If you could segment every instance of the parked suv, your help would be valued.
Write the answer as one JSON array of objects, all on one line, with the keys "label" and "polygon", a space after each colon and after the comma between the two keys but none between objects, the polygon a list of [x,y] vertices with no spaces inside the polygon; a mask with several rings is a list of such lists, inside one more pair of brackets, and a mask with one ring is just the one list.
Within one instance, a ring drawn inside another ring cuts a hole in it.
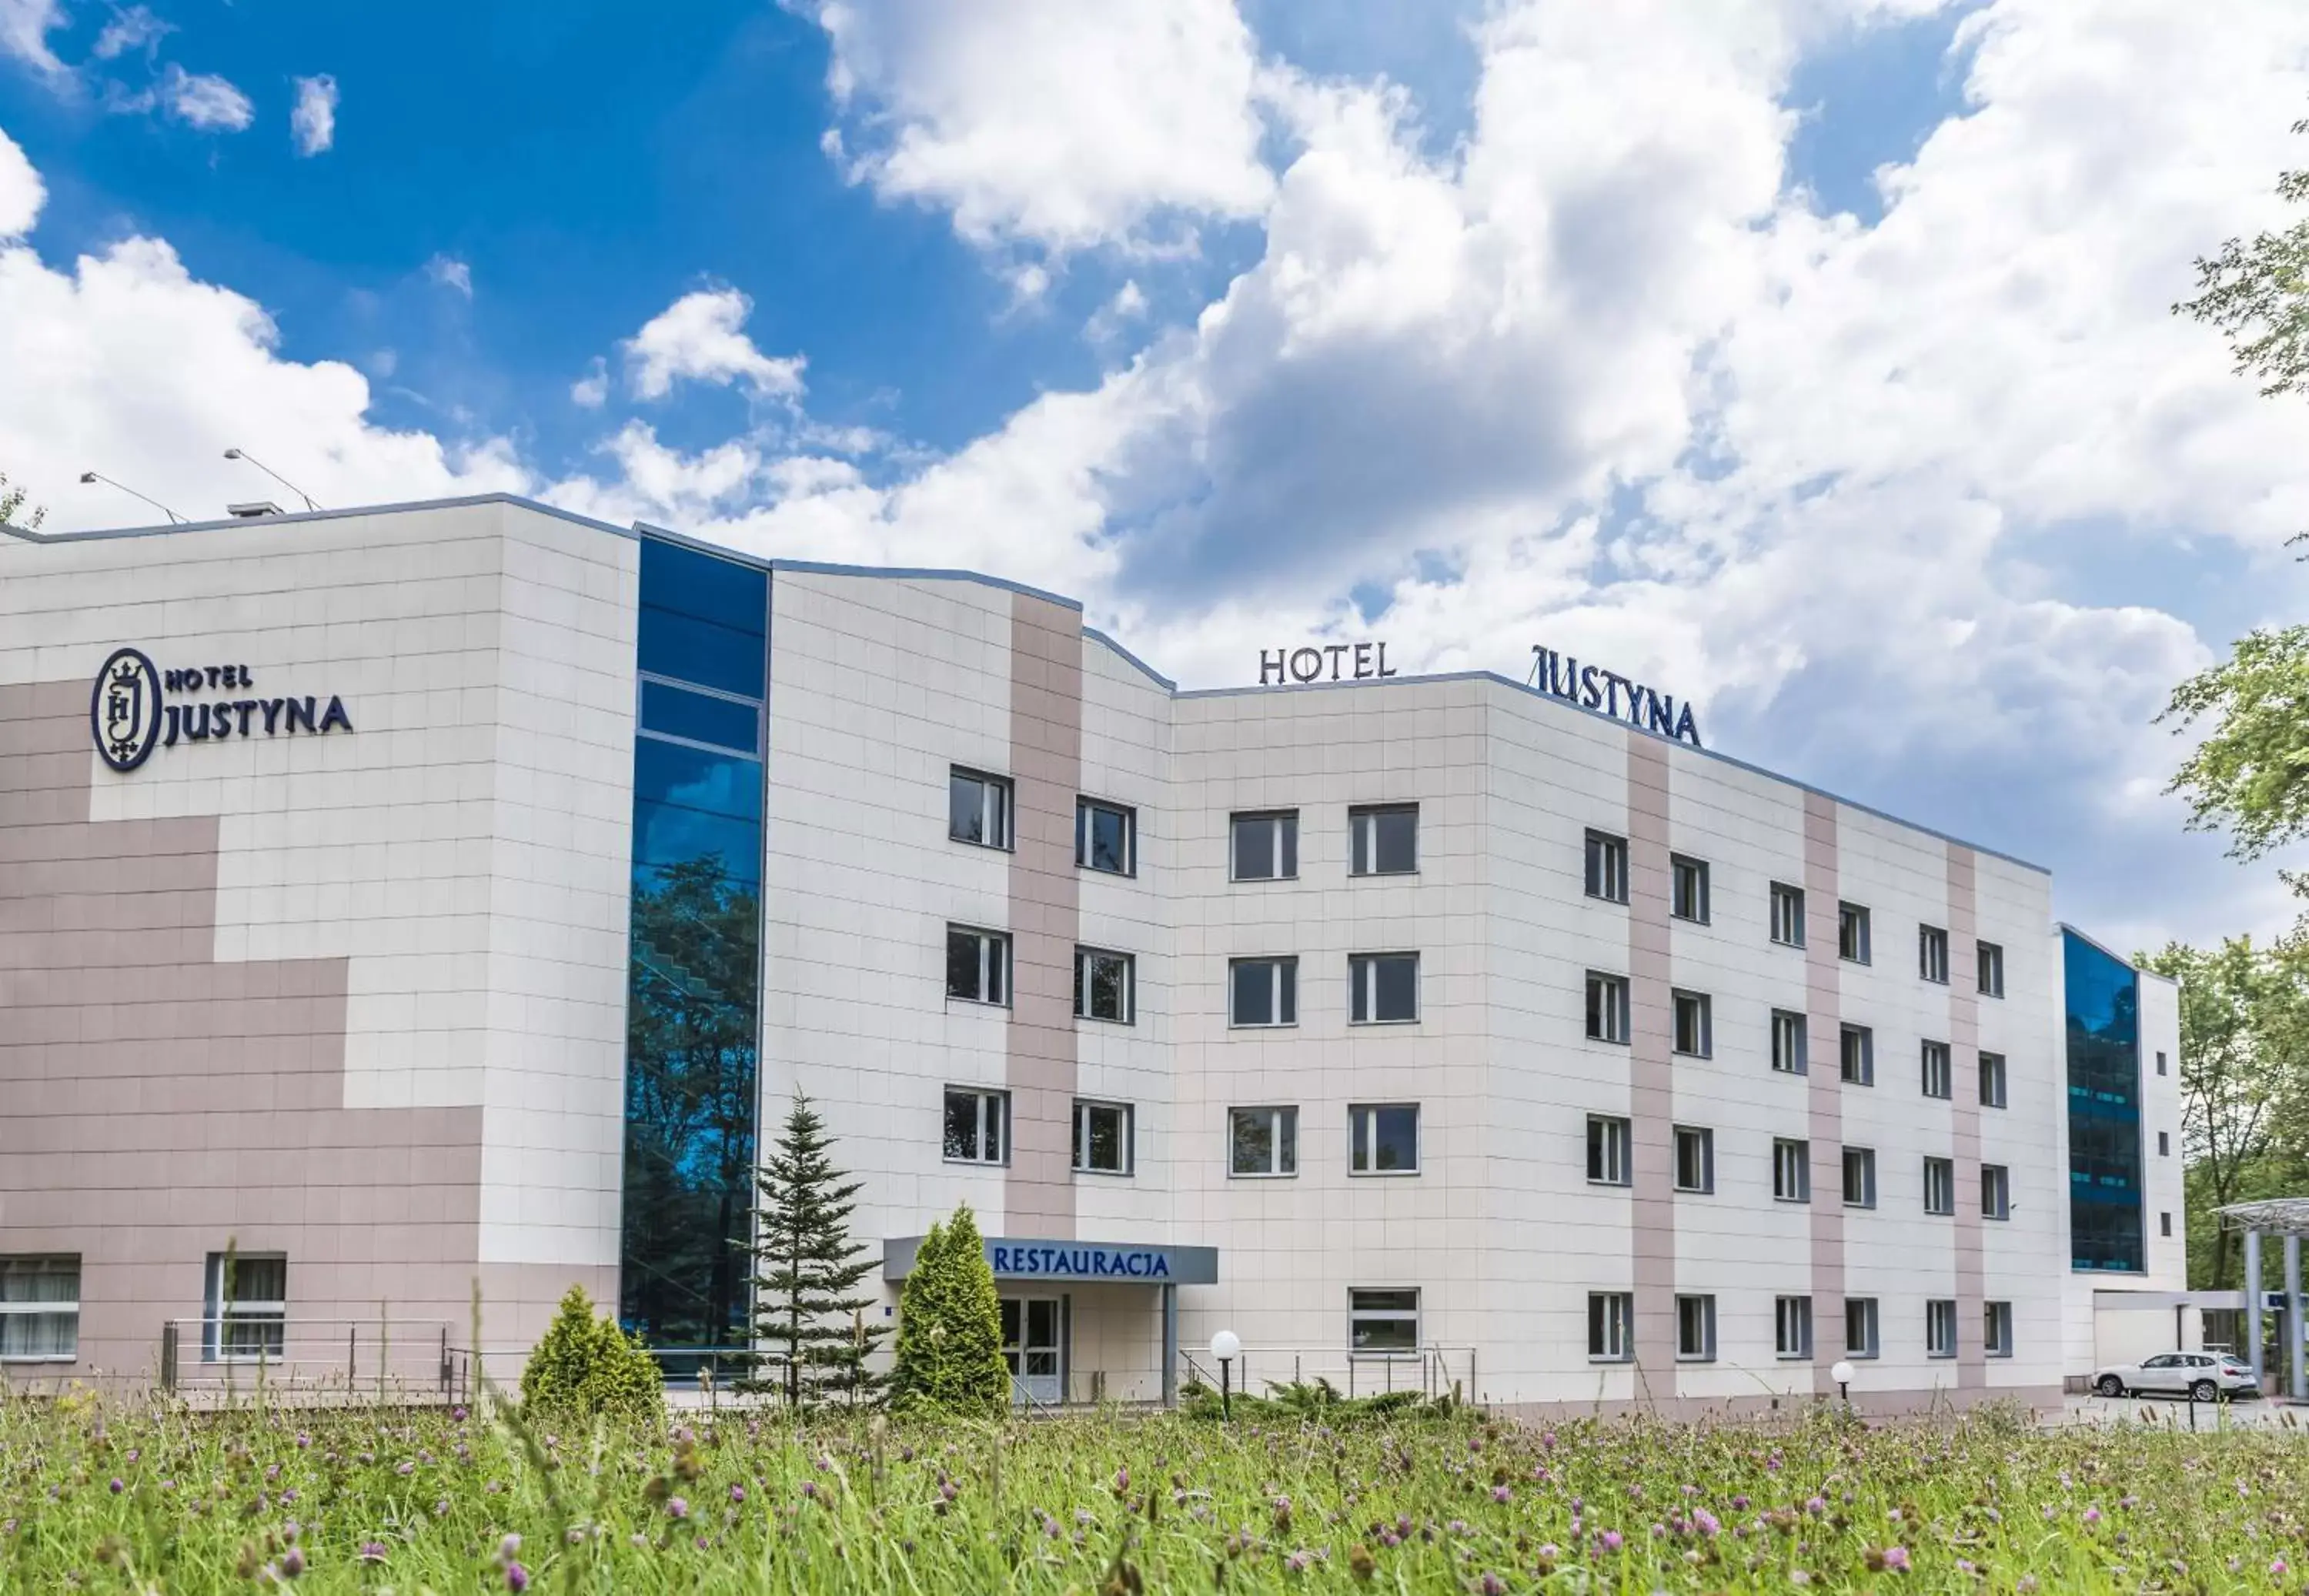
[{"label": "parked suv", "polygon": [[2178,1351],[2151,1357],[2136,1365],[2113,1366],[2095,1370],[2092,1387],[2102,1396],[2115,1397],[2158,1393],[2190,1395],[2200,1401],[2254,1393],[2256,1390],[2249,1365],[2231,1354]]}]

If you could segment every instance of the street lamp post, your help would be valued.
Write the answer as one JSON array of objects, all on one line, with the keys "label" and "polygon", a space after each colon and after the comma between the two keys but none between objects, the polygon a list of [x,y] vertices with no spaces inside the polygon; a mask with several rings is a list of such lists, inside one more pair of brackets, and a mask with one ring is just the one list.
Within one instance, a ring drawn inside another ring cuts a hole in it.
[{"label": "street lamp post", "polygon": [[1847,1418],[1851,1417],[1851,1407],[1848,1388],[1854,1371],[1850,1362],[1839,1359],[1830,1367],[1830,1376],[1839,1387],[1839,1394]]},{"label": "street lamp post", "polygon": [[1231,1331],[1221,1330],[1213,1336],[1209,1349],[1212,1356],[1219,1364],[1222,1374],[1222,1408],[1223,1420],[1231,1419],[1231,1364],[1241,1354],[1241,1344],[1238,1336]]}]

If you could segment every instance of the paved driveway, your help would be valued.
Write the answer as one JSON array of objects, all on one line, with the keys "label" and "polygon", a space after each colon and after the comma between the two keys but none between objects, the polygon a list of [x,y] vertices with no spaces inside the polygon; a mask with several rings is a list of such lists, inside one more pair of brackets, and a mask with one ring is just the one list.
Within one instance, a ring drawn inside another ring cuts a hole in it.
[{"label": "paved driveway", "polygon": [[[2192,1422],[2191,1405],[2185,1398],[2149,1397],[2115,1399],[2072,1395],[2066,1398],[2063,1413],[2049,1422],[2057,1425],[2111,1425],[2129,1423],[2188,1429]],[[2200,1429],[2212,1429],[2222,1426],[2263,1428],[2290,1425],[2309,1433],[2309,1409],[2264,1398],[2216,1404],[2197,1404],[2193,1421]]]}]

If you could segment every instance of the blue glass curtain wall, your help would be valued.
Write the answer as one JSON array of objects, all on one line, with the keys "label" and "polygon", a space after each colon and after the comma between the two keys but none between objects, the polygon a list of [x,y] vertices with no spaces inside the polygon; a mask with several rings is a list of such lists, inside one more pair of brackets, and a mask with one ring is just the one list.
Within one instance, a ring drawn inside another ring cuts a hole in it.
[{"label": "blue glass curtain wall", "polygon": [[2144,1269],[2143,1183],[2137,971],[2087,941],[2063,929],[2072,1268],[2080,1271],[2141,1272]]},{"label": "blue glass curtain wall", "polygon": [[[752,1182],[757,1144],[763,793],[762,724],[766,678],[767,574],[671,543],[642,541],[638,665],[641,675],[635,766],[620,1320],[659,1349],[740,1345],[747,1313]],[[662,1353],[670,1374],[688,1373],[701,1359]]]}]

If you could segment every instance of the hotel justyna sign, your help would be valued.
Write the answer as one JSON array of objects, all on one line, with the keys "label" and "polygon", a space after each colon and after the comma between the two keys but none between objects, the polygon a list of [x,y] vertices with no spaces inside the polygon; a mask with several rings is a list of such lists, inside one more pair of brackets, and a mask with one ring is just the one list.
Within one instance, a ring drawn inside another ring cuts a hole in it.
[{"label": "hotel justyna sign", "polygon": [[1549,694],[1590,710],[1597,710],[1637,727],[1697,746],[1702,746],[1691,705],[1617,673],[1592,664],[1583,667],[1577,659],[1535,644],[1530,684]]},{"label": "hotel justyna sign", "polygon": [[[339,729],[350,732],[354,728],[340,696],[244,696],[255,685],[247,665],[204,665],[160,671],[142,651],[124,646],[108,656],[93,684],[91,705],[91,730],[99,755],[114,770],[125,772],[139,768],[155,750],[179,743],[258,736],[320,735]],[[171,695],[200,694],[197,702],[170,702]]]}]

